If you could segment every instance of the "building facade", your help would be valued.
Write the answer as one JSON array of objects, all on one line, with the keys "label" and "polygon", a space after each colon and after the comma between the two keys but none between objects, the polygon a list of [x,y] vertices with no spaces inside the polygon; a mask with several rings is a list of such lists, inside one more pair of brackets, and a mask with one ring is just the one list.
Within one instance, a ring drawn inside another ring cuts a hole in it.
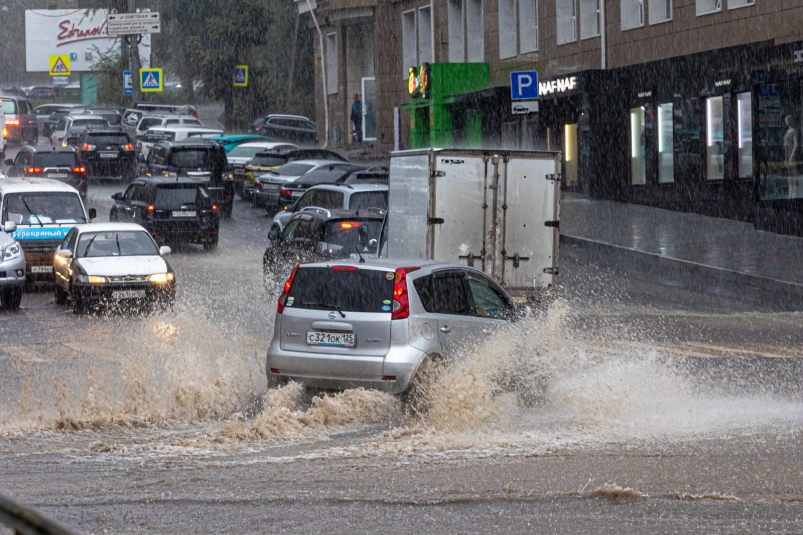
[{"label": "building facade", "polygon": [[[439,64],[486,63],[488,85],[437,98],[446,115],[429,114],[430,124],[437,129],[451,128],[451,135],[432,139],[458,146],[560,150],[564,156],[563,187],[590,196],[750,221],[762,230],[803,235],[803,3],[785,0],[425,0],[374,0],[360,4],[351,0],[330,0],[315,7],[323,35],[339,38],[338,84],[329,83],[330,130],[347,119],[353,93],[372,77],[371,124],[381,148],[392,147],[395,139],[402,149],[428,142],[420,136],[421,109],[427,103],[409,93],[409,68],[434,63],[432,73],[461,72]],[[510,72],[535,69],[541,79],[537,113],[513,114],[510,93]],[[460,86],[451,79],[446,87]]]}]

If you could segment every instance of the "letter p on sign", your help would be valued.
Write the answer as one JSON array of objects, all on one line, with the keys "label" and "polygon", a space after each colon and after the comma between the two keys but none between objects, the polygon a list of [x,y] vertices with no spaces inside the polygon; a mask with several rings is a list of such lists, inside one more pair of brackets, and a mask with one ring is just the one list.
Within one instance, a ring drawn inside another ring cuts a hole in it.
[{"label": "letter p on sign", "polygon": [[510,73],[511,89],[511,98],[514,100],[538,99],[538,76],[536,71],[515,71]]}]

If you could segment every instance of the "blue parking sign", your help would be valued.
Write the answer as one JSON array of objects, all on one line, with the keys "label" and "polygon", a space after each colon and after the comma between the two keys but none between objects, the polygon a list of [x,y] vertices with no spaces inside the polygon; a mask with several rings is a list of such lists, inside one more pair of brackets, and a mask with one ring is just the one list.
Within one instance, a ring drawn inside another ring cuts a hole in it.
[{"label": "blue parking sign", "polygon": [[537,99],[539,95],[537,71],[518,71],[510,73],[511,91],[511,99],[516,100]]},{"label": "blue parking sign", "polygon": [[124,95],[129,96],[133,94],[133,79],[131,71],[123,71],[123,87]]}]

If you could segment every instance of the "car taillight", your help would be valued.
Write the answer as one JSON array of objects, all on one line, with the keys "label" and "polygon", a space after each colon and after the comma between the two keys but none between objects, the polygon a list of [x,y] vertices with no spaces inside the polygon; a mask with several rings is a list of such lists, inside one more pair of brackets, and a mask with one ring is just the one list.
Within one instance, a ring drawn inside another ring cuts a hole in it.
[{"label": "car taillight", "polygon": [[258,131],[262,131],[263,129],[263,127],[261,126],[257,126],[254,128]]},{"label": "car taillight", "polygon": [[393,291],[392,320],[405,319],[409,317],[409,308],[408,289],[406,279],[406,275],[411,272],[419,269],[419,267],[407,267],[397,269],[395,273],[395,282]]},{"label": "car taillight", "polygon": [[9,119],[5,120],[5,125],[8,126],[19,126],[20,124],[20,120],[18,119]]},{"label": "car taillight", "polygon": [[90,151],[95,150],[96,146],[95,145],[87,144],[83,144],[81,147],[82,150],[86,151]]},{"label": "car taillight", "polygon": [[219,210],[218,209],[218,206],[215,204],[212,205],[212,210],[215,211]]},{"label": "car taillight", "polygon": [[361,226],[359,222],[341,222],[340,224],[340,228],[344,230],[350,230],[348,229],[358,228]]},{"label": "car taillight", "polygon": [[2,132],[3,137],[7,138],[8,136],[8,129],[3,127]]},{"label": "car taillight", "polygon": [[296,264],[291,272],[289,277],[284,284],[283,291],[279,298],[277,308],[277,313],[282,313],[286,304],[290,289],[291,289],[294,278],[296,275],[300,264]]},{"label": "car taillight", "polygon": [[43,168],[35,167],[28,167],[30,168],[25,168],[25,172],[30,174],[41,173],[43,170]]},{"label": "car taillight", "polygon": [[147,208],[149,212],[153,212],[155,210],[155,206],[153,204],[149,204]]},{"label": "car taillight", "polygon": [[256,181],[254,185],[256,189],[260,189],[261,190],[263,186],[262,187],[262,183]]},{"label": "car taillight", "polygon": [[135,148],[133,144],[131,143],[124,145],[123,148],[126,151],[134,151]]},{"label": "car taillight", "polygon": [[227,200],[232,198],[233,196],[228,194],[224,196]]},{"label": "car taillight", "polygon": [[291,190],[290,190],[286,188],[281,188],[280,191],[280,195],[291,196],[292,194]]},{"label": "car taillight", "polygon": [[73,173],[85,173],[86,171],[86,167],[73,167],[72,170]]},{"label": "car taillight", "polygon": [[335,265],[330,267],[334,270],[336,271],[349,272],[357,271],[359,269],[355,266],[345,265]]}]

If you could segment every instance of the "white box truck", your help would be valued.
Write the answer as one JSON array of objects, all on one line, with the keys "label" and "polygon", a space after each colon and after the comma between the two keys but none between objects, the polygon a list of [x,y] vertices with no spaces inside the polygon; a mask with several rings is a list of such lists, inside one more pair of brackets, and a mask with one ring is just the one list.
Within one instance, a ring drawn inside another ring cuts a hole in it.
[{"label": "white box truck", "polygon": [[495,279],[513,296],[539,301],[552,295],[558,286],[559,211],[561,154],[556,152],[450,149],[421,149],[391,152],[387,222],[387,244],[382,255],[392,258],[423,258],[471,266],[480,269]]}]

